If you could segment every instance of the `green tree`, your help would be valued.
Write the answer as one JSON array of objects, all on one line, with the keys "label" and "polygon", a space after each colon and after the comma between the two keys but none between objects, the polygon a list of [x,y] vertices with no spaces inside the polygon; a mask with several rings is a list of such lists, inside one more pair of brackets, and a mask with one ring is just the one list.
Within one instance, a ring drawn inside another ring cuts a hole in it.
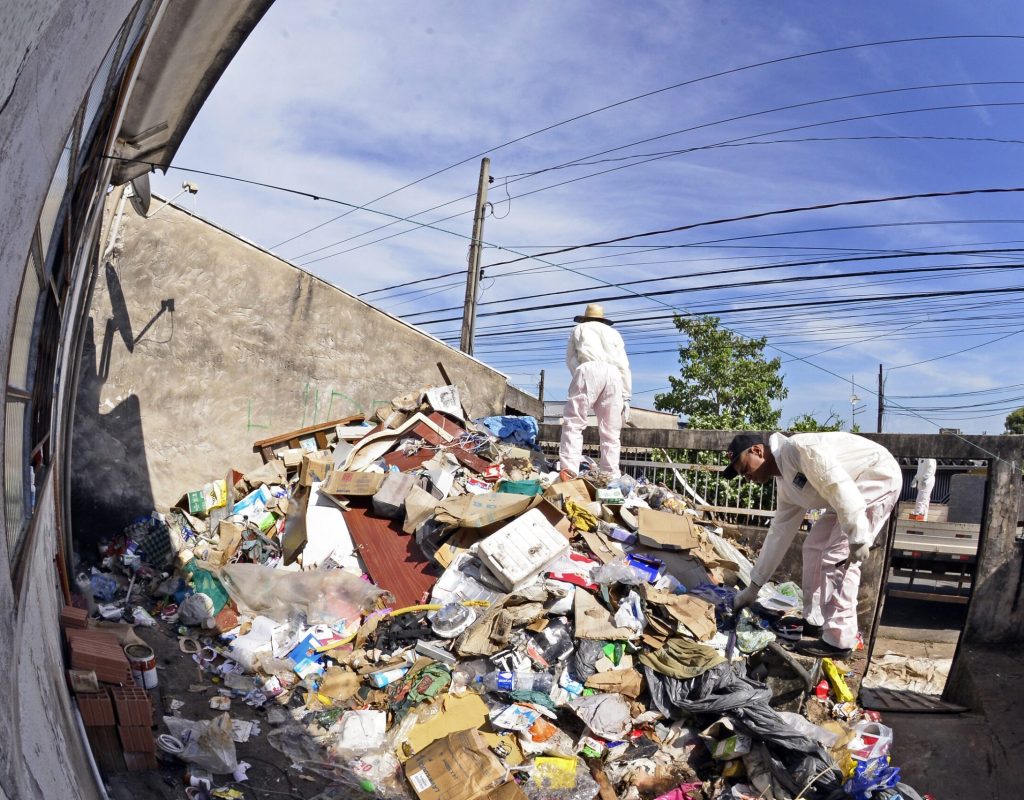
[{"label": "green tree", "polygon": [[1006,433],[1013,434],[1024,434],[1024,406],[1013,411],[1006,417],[1005,424]]},{"label": "green tree", "polygon": [[[676,316],[674,322],[678,330],[686,336],[686,343],[679,348],[680,377],[669,376],[671,391],[655,396],[656,409],[684,414],[691,428],[730,430],[773,430],[779,427],[781,412],[777,405],[788,395],[780,372],[781,360],[765,358],[766,338],[752,339],[740,336],[721,326],[719,318],[712,316],[686,319]],[[695,479],[695,490],[714,505],[733,505],[745,508],[768,507],[773,486],[723,480],[715,470],[700,470]],[[723,454],[715,452],[671,451],[668,455],[673,462],[721,467]]]},{"label": "green tree", "polygon": [[752,339],[740,336],[722,327],[719,318],[712,316],[685,319],[676,315],[674,322],[678,330],[687,336],[687,343],[679,348],[680,377],[668,377],[672,391],[655,396],[655,408],[687,416],[691,429],[717,429],[770,430],[778,427],[782,411],[775,407],[788,393],[780,373],[781,359],[765,359],[766,338]]},{"label": "green tree", "polygon": [[835,431],[843,430],[841,429],[846,422],[839,417],[833,409],[824,422],[819,422],[813,415],[805,413],[794,418],[789,427],[789,431],[800,432],[812,432]]}]

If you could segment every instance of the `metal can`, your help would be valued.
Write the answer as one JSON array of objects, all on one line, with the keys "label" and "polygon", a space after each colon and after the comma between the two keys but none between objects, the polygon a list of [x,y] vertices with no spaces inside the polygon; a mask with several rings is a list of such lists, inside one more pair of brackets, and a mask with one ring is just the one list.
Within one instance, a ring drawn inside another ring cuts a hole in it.
[{"label": "metal can", "polygon": [[155,655],[153,650],[145,644],[131,644],[124,647],[124,651],[130,665],[132,675],[136,685],[145,689],[155,688],[158,684]]}]

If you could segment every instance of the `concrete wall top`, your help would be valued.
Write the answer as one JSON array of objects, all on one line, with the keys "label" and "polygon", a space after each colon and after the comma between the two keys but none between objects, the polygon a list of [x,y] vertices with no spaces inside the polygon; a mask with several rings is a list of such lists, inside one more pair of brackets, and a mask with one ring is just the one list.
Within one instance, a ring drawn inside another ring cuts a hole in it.
[{"label": "concrete wall top", "polygon": [[89,521],[116,532],[134,515],[168,507],[186,491],[237,468],[259,464],[251,443],[268,436],[356,413],[368,413],[411,390],[444,384],[438,362],[454,382],[471,417],[504,412],[506,376],[265,251],[173,206],[146,220],[127,208],[120,227],[122,240],[110,264],[101,265],[96,279],[76,410],[72,493],[76,532]]}]

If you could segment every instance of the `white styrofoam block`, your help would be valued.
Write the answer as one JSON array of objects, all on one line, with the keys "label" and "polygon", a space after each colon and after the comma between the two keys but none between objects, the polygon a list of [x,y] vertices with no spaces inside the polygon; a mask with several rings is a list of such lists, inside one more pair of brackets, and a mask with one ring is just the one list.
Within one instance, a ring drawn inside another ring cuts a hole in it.
[{"label": "white styrofoam block", "polygon": [[517,591],[530,583],[552,563],[568,553],[569,545],[565,537],[555,529],[540,510],[535,508],[522,515],[479,543],[478,556],[504,587],[509,591]]}]

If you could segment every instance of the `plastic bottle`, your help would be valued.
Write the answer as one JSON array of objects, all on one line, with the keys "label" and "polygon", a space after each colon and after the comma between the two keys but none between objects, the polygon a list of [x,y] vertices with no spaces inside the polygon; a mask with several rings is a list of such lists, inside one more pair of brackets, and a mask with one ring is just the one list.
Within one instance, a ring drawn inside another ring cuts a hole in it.
[{"label": "plastic bottle", "polygon": [[554,685],[554,678],[550,673],[494,671],[476,679],[490,692],[534,691],[548,693]]}]

